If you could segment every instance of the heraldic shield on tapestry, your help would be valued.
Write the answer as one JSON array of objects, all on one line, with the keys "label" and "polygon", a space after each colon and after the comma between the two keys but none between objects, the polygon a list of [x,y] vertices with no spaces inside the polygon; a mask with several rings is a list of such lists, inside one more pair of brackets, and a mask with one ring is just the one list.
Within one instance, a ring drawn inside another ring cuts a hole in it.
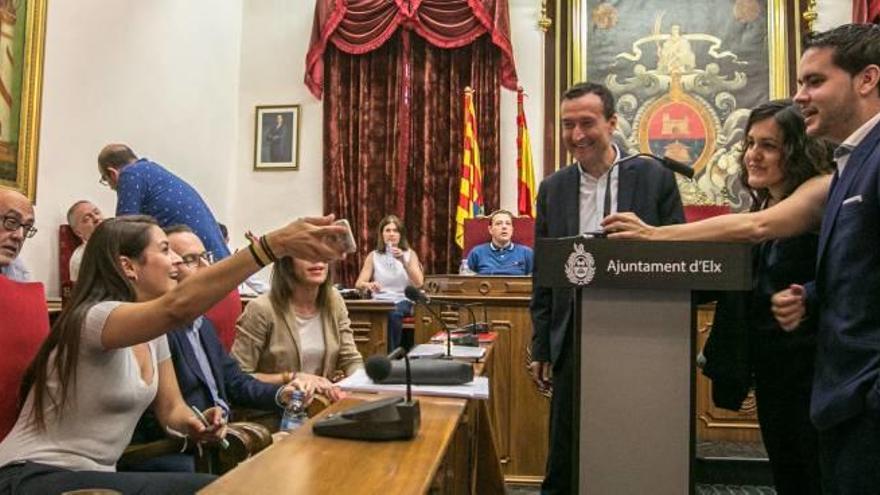
[{"label": "heraldic shield on tapestry", "polygon": [[738,211],[748,207],[748,196],[739,182],[739,160],[743,130],[751,107],[769,98],[770,90],[767,2],[757,0],[655,1],[588,1],[587,79],[605,84],[615,95],[617,101],[618,127],[615,139],[629,154],[642,151],[672,158],[687,164],[695,170],[694,180],[677,177],[684,204],[725,204]]}]

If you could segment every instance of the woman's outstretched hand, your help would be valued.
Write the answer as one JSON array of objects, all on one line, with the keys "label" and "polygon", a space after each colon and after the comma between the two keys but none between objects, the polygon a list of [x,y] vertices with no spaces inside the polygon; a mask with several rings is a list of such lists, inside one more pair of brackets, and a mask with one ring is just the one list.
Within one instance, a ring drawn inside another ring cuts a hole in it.
[{"label": "woman's outstretched hand", "polygon": [[609,238],[622,239],[651,240],[655,228],[643,222],[638,216],[631,212],[613,213],[604,218],[601,225]]},{"label": "woman's outstretched hand", "polygon": [[274,231],[266,235],[267,240],[272,250],[278,258],[289,256],[310,261],[331,261],[344,258],[345,254],[344,246],[337,241],[337,236],[345,235],[348,231],[344,226],[332,224],[335,218],[333,214],[321,217],[308,217],[297,220],[280,229]]}]

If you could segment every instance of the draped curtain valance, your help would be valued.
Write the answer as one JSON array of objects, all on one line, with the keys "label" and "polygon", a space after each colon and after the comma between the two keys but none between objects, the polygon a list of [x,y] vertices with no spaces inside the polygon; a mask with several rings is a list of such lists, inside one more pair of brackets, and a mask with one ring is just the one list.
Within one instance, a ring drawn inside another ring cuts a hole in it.
[{"label": "draped curtain valance", "polygon": [[512,49],[506,0],[317,0],[311,43],[306,58],[305,84],[316,98],[322,98],[324,73],[323,60],[328,41],[342,52],[353,54],[363,54],[374,50],[381,46],[401,27],[416,34],[434,46],[447,49],[463,47],[472,43],[479,37],[488,33],[493,43],[501,51],[500,82],[505,89],[516,90],[517,79]]}]

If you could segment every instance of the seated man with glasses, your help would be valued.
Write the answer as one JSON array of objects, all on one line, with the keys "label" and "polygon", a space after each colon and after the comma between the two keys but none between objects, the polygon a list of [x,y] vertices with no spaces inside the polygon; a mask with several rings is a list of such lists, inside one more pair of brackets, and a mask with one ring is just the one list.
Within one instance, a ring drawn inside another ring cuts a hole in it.
[{"label": "seated man with glasses", "polygon": [[38,230],[34,227],[35,216],[33,207],[27,197],[16,191],[0,188],[0,229],[0,275],[16,281],[28,281],[30,277],[28,272],[24,265],[18,257],[25,239],[33,237]]},{"label": "seated man with glasses", "polygon": [[[265,383],[242,371],[237,363],[224,349],[211,322],[202,315],[186,327],[167,333],[168,344],[181,394],[187,404],[194,405],[202,410],[218,405],[229,415],[233,406],[267,410],[279,410],[289,401],[296,389],[305,389],[296,379],[287,384],[279,385]],[[187,225],[177,225],[165,229],[171,250],[177,253],[182,260],[175,263],[178,272],[177,281],[182,281],[213,262],[213,255]],[[187,454],[175,454],[161,457],[133,466],[125,466],[126,471],[194,471],[194,458]],[[140,421],[133,437],[133,442],[143,442],[155,440],[166,436],[153,416],[148,412]]]}]

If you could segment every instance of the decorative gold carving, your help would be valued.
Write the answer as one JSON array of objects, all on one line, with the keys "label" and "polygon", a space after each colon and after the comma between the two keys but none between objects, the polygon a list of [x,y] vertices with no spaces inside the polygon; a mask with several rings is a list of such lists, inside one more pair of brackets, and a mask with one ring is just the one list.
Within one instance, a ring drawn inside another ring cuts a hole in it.
[{"label": "decorative gold carving", "polygon": [[485,296],[486,295],[491,292],[492,286],[490,282],[486,281],[481,281],[478,290],[480,294]]},{"label": "decorative gold carving", "polygon": [[817,0],[808,0],[807,8],[805,10],[802,15],[803,18],[806,23],[807,31],[809,33],[815,32],[815,27],[818,17],[817,4]]},{"label": "decorative gold carving", "polygon": [[547,0],[542,0],[541,5],[541,12],[540,17],[537,24],[539,28],[542,32],[546,33],[552,25],[552,20],[547,15]]}]

